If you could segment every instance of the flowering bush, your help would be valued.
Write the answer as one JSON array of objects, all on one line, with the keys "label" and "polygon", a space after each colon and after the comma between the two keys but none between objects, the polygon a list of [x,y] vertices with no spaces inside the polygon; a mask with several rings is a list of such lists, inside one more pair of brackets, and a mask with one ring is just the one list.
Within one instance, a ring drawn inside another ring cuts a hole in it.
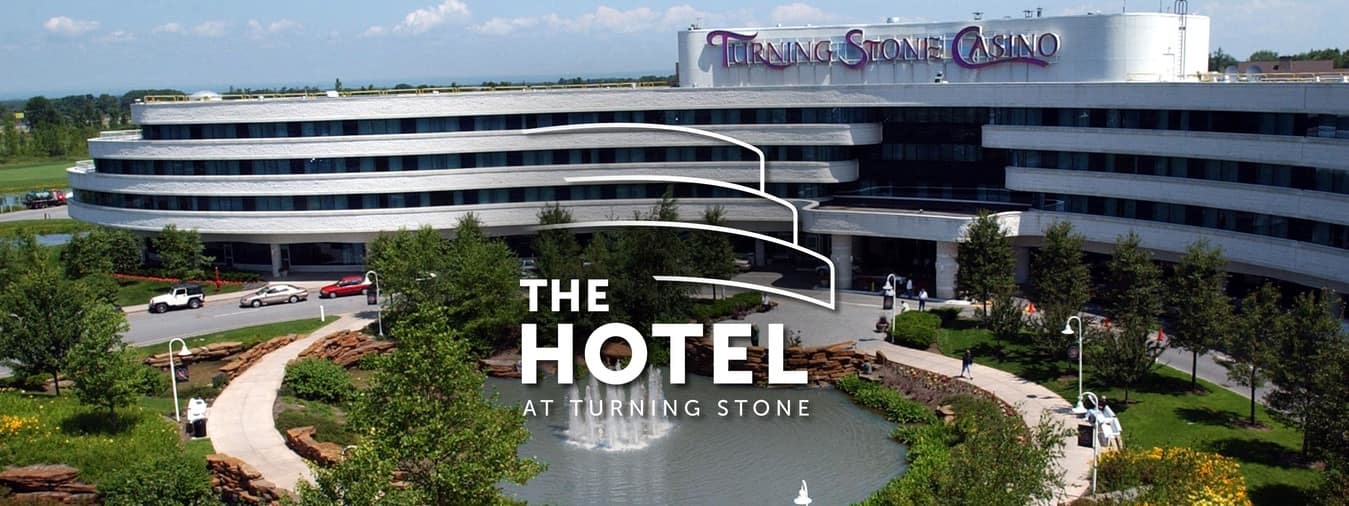
[{"label": "flowering bush", "polygon": [[0,415],[0,438],[5,438],[14,436],[22,432],[36,428],[38,425],[38,421],[37,417],[26,417],[7,415]]},{"label": "flowering bush", "polygon": [[1144,450],[1130,449],[1101,456],[1099,466],[1100,479],[1106,490],[1120,490],[1141,486],[1149,487],[1138,499],[1138,504],[1250,505],[1246,484],[1236,460],[1222,455],[1185,448],[1153,448]]}]

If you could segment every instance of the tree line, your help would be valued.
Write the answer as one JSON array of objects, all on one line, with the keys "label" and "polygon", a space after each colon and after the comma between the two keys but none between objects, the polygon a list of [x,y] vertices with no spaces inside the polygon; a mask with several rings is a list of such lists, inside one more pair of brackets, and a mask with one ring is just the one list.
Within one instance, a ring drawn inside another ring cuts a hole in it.
[{"label": "tree line", "polygon": [[[1259,50],[1252,53],[1245,61],[1277,61],[1286,58],[1296,61],[1329,60],[1334,62],[1333,66],[1337,69],[1349,68],[1349,50],[1342,50],[1338,48],[1327,48],[1286,55],[1280,55],[1277,51],[1267,50]],[[1216,72],[1223,72],[1227,67],[1236,65],[1240,61],[1219,47],[1209,55],[1209,71]]]},{"label": "tree line", "polygon": [[94,95],[90,94],[51,98],[36,96],[26,100],[0,102],[0,163],[18,159],[45,158],[74,158],[88,156],[86,139],[98,136],[99,130],[131,128],[130,104],[149,94],[184,94],[176,90],[133,90],[119,97],[108,94]]},{"label": "tree line", "polygon": [[[1349,362],[1349,337],[1341,331],[1336,294],[1329,290],[1308,290],[1288,300],[1269,282],[1236,301],[1227,295],[1227,262],[1220,249],[1201,239],[1189,244],[1181,260],[1167,269],[1154,260],[1135,232],[1118,237],[1105,269],[1103,293],[1097,293],[1106,320],[1084,326],[1084,351],[1092,374],[1106,385],[1123,388],[1127,404],[1129,391],[1157,368],[1156,358],[1168,345],[1192,352],[1191,389],[1197,388],[1197,356],[1217,349],[1226,353],[1229,379],[1249,388],[1250,408],[1247,424],[1256,426],[1256,389],[1268,383],[1273,387],[1265,401],[1274,419],[1303,431],[1302,454],[1328,463],[1327,495],[1343,488],[1349,476]],[[1000,340],[1026,339],[1047,359],[1060,359],[1076,344],[1077,336],[1061,332],[1069,317],[1080,316],[1091,299],[1091,273],[1084,256],[1085,237],[1075,232],[1070,222],[1056,222],[1046,230],[1043,245],[1032,258],[1030,293],[1038,310],[1030,316],[1016,297],[1014,278],[1015,260],[1009,236],[994,214],[982,211],[967,229],[959,250],[958,291],[979,301],[993,301],[980,307],[981,320]],[[1165,342],[1159,335],[1163,316],[1171,321]]]}]

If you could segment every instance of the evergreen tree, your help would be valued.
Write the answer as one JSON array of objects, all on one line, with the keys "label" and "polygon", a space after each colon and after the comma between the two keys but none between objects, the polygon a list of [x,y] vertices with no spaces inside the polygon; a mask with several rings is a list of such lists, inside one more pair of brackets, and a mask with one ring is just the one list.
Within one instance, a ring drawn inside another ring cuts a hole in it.
[{"label": "evergreen tree", "polygon": [[1010,294],[1004,294],[994,297],[992,305],[985,318],[985,325],[992,333],[995,339],[1009,341],[1017,339],[1025,326],[1025,307],[1021,304]]},{"label": "evergreen tree", "polygon": [[446,304],[450,321],[469,344],[472,352],[479,357],[489,355],[503,344],[518,344],[519,325],[526,313],[525,301],[519,285],[520,273],[520,261],[503,241],[486,237],[477,218],[470,213],[461,219],[455,230],[455,238],[451,241],[447,276],[442,276],[448,285],[449,295]]},{"label": "evergreen tree", "polygon": [[1303,431],[1302,451],[1307,454],[1313,430],[1311,412],[1317,404],[1327,403],[1344,405],[1344,397],[1326,397],[1327,393],[1317,387],[1318,380],[1326,367],[1333,367],[1333,355],[1322,356],[1323,350],[1335,346],[1337,341],[1342,339],[1339,321],[1334,315],[1333,303],[1335,296],[1333,292],[1324,291],[1318,295],[1313,292],[1305,292],[1298,295],[1284,321],[1285,327],[1278,335],[1279,340],[1273,344],[1269,377],[1274,388],[1266,397],[1266,403],[1275,419]]},{"label": "evergreen tree", "polygon": [[1082,251],[1085,241],[1083,236],[1075,233],[1070,222],[1056,222],[1046,229],[1043,246],[1032,263],[1035,290],[1040,308],[1040,318],[1035,336],[1037,347],[1044,353],[1056,354],[1063,353],[1072,337],[1061,334],[1061,330],[1068,317],[1077,315],[1089,299],[1090,271],[1084,261]]},{"label": "evergreen tree", "polygon": [[1305,422],[1312,457],[1326,463],[1326,471],[1318,494],[1319,504],[1343,504],[1349,492],[1349,403],[1344,401],[1349,398],[1349,381],[1344,381],[1349,375],[1349,336],[1342,335],[1323,346],[1312,358],[1318,364],[1312,387],[1325,402],[1309,404]]},{"label": "evergreen tree", "polygon": [[1226,261],[1220,249],[1209,245],[1206,240],[1200,239],[1187,246],[1185,255],[1175,267],[1171,282],[1170,300],[1175,313],[1176,327],[1171,335],[1171,344],[1192,352],[1191,389],[1197,388],[1197,357],[1209,351],[1221,342],[1231,326],[1232,312],[1231,302],[1226,294],[1227,274],[1224,269]]},{"label": "evergreen tree", "polygon": [[[400,344],[391,354],[378,356],[370,390],[359,397],[349,414],[353,432],[363,436],[351,458],[329,468],[317,469],[316,486],[301,486],[301,504],[496,504],[513,502],[498,486],[505,481],[522,484],[544,468],[538,461],[519,457],[518,448],[531,436],[519,407],[501,405],[494,395],[483,394],[484,377],[471,358],[469,343],[454,330],[451,319],[444,311],[428,307],[400,321],[393,332]],[[390,485],[395,470],[402,471],[405,489]]]},{"label": "evergreen tree", "polygon": [[1250,388],[1250,402],[1249,423],[1255,426],[1257,400],[1256,389],[1264,384],[1274,361],[1275,344],[1283,340],[1281,335],[1288,327],[1285,314],[1280,307],[1280,293],[1273,285],[1266,283],[1243,299],[1234,330],[1226,341],[1226,350],[1231,359],[1227,365],[1229,379],[1239,384]]},{"label": "evergreen tree", "polygon": [[996,216],[986,210],[980,210],[977,216],[966,229],[964,240],[958,244],[956,283],[958,292],[974,298],[981,306],[981,314],[987,323],[988,300],[1012,293],[1015,287],[1014,280],[1015,260],[1011,242],[1007,232],[1001,225]]},{"label": "evergreen tree", "polygon": [[1163,350],[1162,344],[1149,338],[1162,310],[1160,268],[1151,261],[1151,252],[1141,247],[1139,238],[1134,232],[1118,238],[1108,267],[1109,291],[1106,296],[1108,312],[1118,323],[1114,328],[1102,333],[1088,349],[1092,355],[1091,361],[1097,374],[1108,384],[1123,388],[1125,403],[1129,400],[1130,389],[1154,370],[1157,355]]},{"label": "evergreen tree", "polygon": [[[689,251],[691,272],[698,276],[714,279],[729,279],[736,274],[734,262],[735,254],[729,239],[724,233],[705,231],[693,231],[691,237]],[[726,221],[724,209],[720,206],[713,206],[704,210],[703,221],[707,225],[724,226]],[[712,288],[716,295],[716,286]]]},{"label": "evergreen tree", "polygon": [[[620,233],[610,273],[616,275],[611,280],[611,301],[622,306],[628,323],[637,328],[648,328],[654,322],[674,320],[686,316],[689,304],[689,289],[687,285],[657,282],[653,276],[686,273],[688,268],[686,243],[675,229],[660,227],[627,227]],[[639,219],[654,221],[675,222],[679,220],[678,204],[668,189],[659,203]]]},{"label": "evergreen tree", "polygon": [[152,246],[161,258],[161,269],[167,276],[185,279],[196,279],[202,277],[204,266],[209,264],[213,259],[204,255],[204,245],[201,240],[200,235],[196,230],[182,230],[171,224],[164,226],[159,235],[152,239]]}]

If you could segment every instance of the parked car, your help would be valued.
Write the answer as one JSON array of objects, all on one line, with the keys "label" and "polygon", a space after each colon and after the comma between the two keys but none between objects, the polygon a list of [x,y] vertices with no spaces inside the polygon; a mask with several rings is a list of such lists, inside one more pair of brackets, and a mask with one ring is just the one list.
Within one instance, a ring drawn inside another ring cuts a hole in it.
[{"label": "parked car", "polygon": [[344,296],[363,294],[374,285],[363,275],[352,275],[341,278],[337,282],[325,286],[320,289],[320,298],[332,298]]},{"label": "parked car", "polygon": [[263,305],[284,302],[293,303],[308,299],[308,290],[289,284],[273,284],[264,287],[240,299],[240,306],[259,307]]},{"label": "parked car", "polygon": [[751,258],[747,256],[738,256],[733,259],[733,264],[736,269],[741,272],[746,272],[752,270],[753,267]]},{"label": "parked car", "polygon": [[520,274],[522,278],[534,278],[538,277],[538,271],[536,259],[530,257],[520,259]]},{"label": "parked car", "polygon": [[196,309],[204,305],[204,292],[200,284],[189,283],[187,284],[175,284],[169,289],[168,293],[156,296],[149,301],[148,308],[151,313],[163,313],[172,308],[186,307]]}]

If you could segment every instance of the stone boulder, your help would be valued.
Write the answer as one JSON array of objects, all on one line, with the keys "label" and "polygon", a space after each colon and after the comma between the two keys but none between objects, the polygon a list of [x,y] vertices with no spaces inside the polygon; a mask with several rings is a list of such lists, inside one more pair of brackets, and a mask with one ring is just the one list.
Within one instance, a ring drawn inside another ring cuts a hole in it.
[{"label": "stone boulder", "polygon": [[277,337],[256,345],[241,353],[218,370],[223,374],[232,380],[267,354],[293,342],[305,336],[298,334],[292,334]]},{"label": "stone boulder", "polygon": [[313,437],[316,428],[310,426],[287,429],[284,434],[287,445],[302,457],[323,466],[329,466],[340,462],[342,458],[342,447],[334,443],[316,441]]},{"label": "stone boulder", "polygon": [[396,344],[392,341],[380,340],[366,334],[355,331],[343,331],[328,336],[315,342],[299,354],[298,359],[315,358],[326,359],[344,367],[352,367],[358,364],[361,359],[368,355],[384,353],[395,348]]},{"label": "stone boulder", "polygon": [[248,464],[234,457],[223,454],[211,454],[206,457],[208,469],[211,475],[211,484],[214,492],[224,501],[229,504],[240,504],[257,505],[275,503],[286,497],[293,497],[289,492],[279,488],[271,482],[262,478],[261,473]]},{"label": "stone boulder", "polygon": [[0,486],[10,489],[14,494],[8,498],[17,504],[31,503],[90,504],[97,504],[98,500],[97,491],[94,485],[78,482],[79,470],[67,465],[33,465],[24,467],[12,467],[0,472]]},{"label": "stone boulder", "polygon": [[[187,356],[174,356],[176,366],[180,367],[194,363],[200,362],[224,360],[230,356],[243,351],[243,342],[218,342],[190,349],[191,354]],[[148,365],[162,369],[169,369],[170,353],[166,351],[146,358],[143,362]]]}]

